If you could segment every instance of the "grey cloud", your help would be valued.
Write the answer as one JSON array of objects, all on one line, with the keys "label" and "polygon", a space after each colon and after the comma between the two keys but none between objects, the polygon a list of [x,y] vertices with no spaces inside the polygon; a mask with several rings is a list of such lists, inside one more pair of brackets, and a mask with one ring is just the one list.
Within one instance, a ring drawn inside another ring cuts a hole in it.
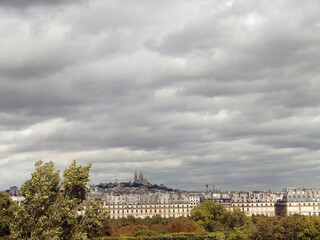
[{"label": "grey cloud", "polygon": [[22,9],[30,7],[41,6],[51,7],[52,6],[62,5],[71,4],[71,3],[75,4],[75,2],[71,0],[53,0],[55,1],[49,0],[26,0],[22,1],[18,0],[2,0],[0,6],[3,7],[9,7],[18,9]]},{"label": "grey cloud", "polygon": [[[91,178],[92,183],[131,179],[134,170],[142,169],[150,182],[186,189],[204,189],[204,183],[212,183],[223,189],[240,189],[244,190],[265,189],[279,190],[287,185],[315,186],[318,179],[317,168],[320,114],[318,93],[319,27],[320,18],[317,13],[320,5],[316,2],[307,2],[302,8],[298,1],[280,1],[275,4],[264,1],[232,1],[228,4],[223,1],[170,1],[133,3],[96,0],[85,2],[46,1],[38,2],[29,0],[18,6],[18,1],[3,1],[0,5],[1,10],[5,15],[0,24],[3,48],[0,52],[0,164],[2,170],[1,188],[20,184],[29,177],[35,160],[54,161],[59,169],[64,169],[74,158],[82,164],[93,162]],[[8,6],[16,10],[8,11]]]},{"label": "grey cloud", "polygon": [[[286,2],[282,5],[290,8],[286,11],[282,12],[281,7],[272,13],[266,11],[262,9],[255,11],[249,8],[244,12],[239,13],[237,8],[239,4],[235,4],[231,9],[228,8],[220,14],[215,13],[210,16],[205,16],[197,22],[185,26],[179,31],[174,32],[168,35],[159,42],[152,43],[147,44],[148,47],[163,54],[173,56],[180,56],[189,59],[207,59],[203,66],[204,70],[200,76],[213,78],[215,80],[225,81],[244,80],[255,80],[268,75],[274,77],[285,70],[294,71],[295,68],[305,67],[309,65],[313,66],[317,61],[319,54],[314,55],[309,49],[313,49],[318,53],[319,45],[319,36],[313,26],[317,24],[317,20],[313,22],[309,21],[310,25],[306,26],[306,21],[297,5]],[[307,4],[306,11],[311,13],[307,19],[314,19],[317,15],[314,9],[319,8],[319,3]],[[245,5],[255,5],[250,1],[242,4]],[[190,60],[190,67],[194,61]],[[250,16],[255,19],[250,21]],[[214,61],[216,57],[219,61]]]}]

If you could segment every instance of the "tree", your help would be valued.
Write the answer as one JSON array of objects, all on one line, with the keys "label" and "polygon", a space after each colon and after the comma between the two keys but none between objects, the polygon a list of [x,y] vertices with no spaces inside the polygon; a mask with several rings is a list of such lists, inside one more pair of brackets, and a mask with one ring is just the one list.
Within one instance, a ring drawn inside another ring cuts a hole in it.
[{"label": "tree", "polygon": [[254,239],[262,240],[266,240],[273,239],[274,237],[274,230],[275,230],[274,226],[277,222],[278,217],[269,217],[262,215],[258,215],[256,216],[252,216],[252,220],[255,227],[252,230],[252,234]]},{"label": "tree", "polygon": [[27,180],[21,187],[21,194],[25,197],[24,201],[14,214],[14,219],[11,231],[12,239],[31,239],[35,240],[50,239],[50,240],[61,239],[69,240],[74,239],[88,239],[93,232],[98,232],[103,228],[107,215],[107,213],[100,202],[89,201],[85,204],[83,204],[87,197],[88,190],[86,186],[89,180],[89,171],[91,164],[83,167],[77,165],[75,161],[64,172],[62,182],[59,171],[55,171],[53,162],[45,163],[38,161],[35,165],[35,171],[32,175],[31,179]]},{"label": "tree", "polygon": [[281,217],[279,217],[276,225],[274,225],[274,232],[275,232],[274,236],[276,236],[278,240],[279,239],[292,240],[297,240],[299,235],[305,228],[305,227],[307,216],[306,216],[295,214],[291,216]]},{"label": "tree", "polygon": [[[313,227],[310,229],[311,231],[308,230],[309,217],[295,214],[295,215],[283,217],[277,216],[272,217],[260,216],[252,216],[253,223],[255,227],[252,229],[252,233],[253,239],[264,240],[275,239],[286,240],[309,239],[317,239],[313,237],[318,234]],[[312,226],[314,224],[309,224]],[[307,238],[311,236],[311,238]]]},{"label": "tree", "polygon": [[2,191],[0,191],[0,237],[6,236],[10,234],[10,223],[12,222],[13,212],[13,211],[16,206],[16,204],[10,199],[9,195]]},{"label": "tree", "polygon": [[319,240],[320,238],[320,217],[315,215],[314,215],[310,217],[307,217],[305,223],[305,227],[301,233],[299,234],[298,238],[302,240]]},{"label": "tree", "polygon": [[252,223],[250,218],[245,215],[245,213],[240,210],[229,211],[225,209],[222,205],[209,200],[205,200],[205,201],[191,211],[191,219],[194,220],[208,232],[215,232],[215,234],[210,234],[210,238],[215,239],[228,239],[233,240],[250,239],[251,235]]},{"label": "tree", "polygon": [[215,231],[219,231],[224,229],[224,227],[222,223],[223,218],[227,211],[221,204],[217,204],[214,202],[209,200],[205,200],[198,206],[194,208],[191,212],[191,219],[195,221],[207,231],[211,232]]}]

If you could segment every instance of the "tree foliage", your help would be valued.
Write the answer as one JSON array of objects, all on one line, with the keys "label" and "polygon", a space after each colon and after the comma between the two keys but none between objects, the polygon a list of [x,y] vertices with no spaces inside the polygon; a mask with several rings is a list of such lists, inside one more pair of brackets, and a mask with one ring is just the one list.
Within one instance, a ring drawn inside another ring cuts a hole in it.
[{"label": "tree foliage", "polygon": [[175,219],[168,223],[168,224],[166,227],[166,232],[170,233],[181,232],[197,232],[202,230],[202,229],[195,221],[184,217],[180,217],[180,218]]},{"label": "tree foliage", "polygon": [[304,240],[320,240],[320,217],[314,215],[305,219],[305,226],[300,234],[298,235],[299,239]]},{"label": "tree foliage", "polygon": [[213,239],[242,239],[249,239],[251,234],[251,229],[254,228],[250,218],[245,215],[245,213],[240,210],[228,211],[223,206],[212,201],[206,200],[196,207],[191,211],[191,219],[194,220],[208,232],[216,232],[210,237]]},{"label": "tree foliage", "polygon": [[224,226],[223,228],[222,220],[227,211],[222,205],[214,203],[215,202],[208,200],[206,200],[203,202],[198,206],[194,208],[191,212],[191,219],[195,220],[195,221],[207,231],[210,232],[216,231],[223,230]]},{"label": "tree foliage", "polygon": [[[285,217],[276,216],[272,217],[260,216],[253,216],[252,219],[255,228],[252,231],[252,235],[253,239],[264,240],[274,239],[285,240],[292,240],[303,239],[301,234],[308,226],[307,222],[310,217],[299,215],[293,215]],[[315,217],[318,218],[320,217]]]},{"label": "tree foliage", "polygon": [[0,191],[0,239],[5,239],[11,231],[11,239],[54,240],[72,240],[91,239],[99,237],[106,239],[142,239],[146,238],[155,239],[211,239],[244,240],[248,239],[263,240],[309,240],[313,239],[320,240],[320,217],[296,215],[284,217],[277,216],[273,217],[258,216],[248,217],[240,210],[229,211],[221,205],[208,200],[203,202],[191,211],[191,217],[169,218],[163,218],[159,216],[149,217],[142,219],[131,216],[121,219],[108,219],[101,202],[87,201],[88,188],[86,186],[89,180],[89,172],[91,165],[83,166],[78,166],[75,161],[63,172],[63,179],[60,179],[60,172],[56,171],[52,162],[46,163],[40,161],[35,164],[35,171],[30,178],[21,186],[21,192],[25,199],[21,206],[14,204],[6,193]]},{"label": "tree foliage", "polygon": [[12,221],[13,216],[13,212],[16,207],[16,204],[10,199],[9,195],[2,191],[0,191],[0,237],[6,236],[10,234],[10,224]]},{"label": "tree foliage", "polygon": [[93,234],[98,232],[104,227],[104,223],[107,215],[100,202],[89,201],[85,204],[83,204],[87,197],[88,190],[86,186],[89,180],[89,171],[91,164],[84,166],[78,166],[75,161],[64,172],[62,181],[60,178],[60,173],[54,169],[54,165],[52,162],[46,163],[39,161],[35,164],[35,171],[32,175],[31,179],[27,180],[21,187],[21,193],[25,198],[23,204],[15,211],[11,234],[13,239],[30,239],[37,240],[48,239],[52,240],[57,239],[87,239]]}]

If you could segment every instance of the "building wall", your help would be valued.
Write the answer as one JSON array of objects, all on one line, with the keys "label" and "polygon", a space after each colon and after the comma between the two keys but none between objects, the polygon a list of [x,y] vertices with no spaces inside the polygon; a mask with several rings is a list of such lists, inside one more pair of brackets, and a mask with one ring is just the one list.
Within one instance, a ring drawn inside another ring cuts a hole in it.
[{"label": "building wall", "polygon": [[193,208],[191,204],[182,203],[176,204],[108,204],[104,206],[109,210],[111,220],[112,219],[116,219],[123,218],[130,216],[137,218],[144,218],[153,216],[158,215],[164,218],[168,218],[171,217],[176,218],[182,216],[186,217],[190,216],[190,212]]},{"label": "building wall", "polygon": [[287,206],[286,202],[278,202],[276,203],[275,204],[275,214],[278,216],[287,216]]},{"label": "building wall", "polygon": [[189,196],[189,202],[192,208],[193,208],[199,205],[200,203],[200,196]]},{"label": "building wall", "polygon": [[243,211],[244,211],[247,216],[260,215],[271,216],[275,216],[275,203],[271,202],[257,203],[253,203],[247,202],[249,203],[232,203],[231,206],[231,210],[235,209],[239,209]]},{"label": "building wall", "polygon": [[284,192],[283,198],[276,204],[276,211],[277,215],[283,216],[287,216],[295,214],[305,215],[309,216],[314,215],[320,216],[320,189],[296,188],[286,188]]},{"label": "building wall", "polygon": [[199,205],[200,201],[200,196],[189,196],[188,194],[174,193],[147,193],[145,194],[124,194],[115,196],[111,195],[107,195],[105,198],[105,207],[109,210],[110,218],[117,219],[126,217],[131,216],[138,218],[142,218],[151,217],[157,215],[166,218],[172,217],[175,218],[182,216],[186,217],[190,216],[190,212],[195,206]]},{"label": "building wall", "polygon": [[217,192],[202,194],[204,193],[161,193],[163,192],[136,194],[122,194],[118,195],[97,193],[92,195],[93,200],[106,200],[106,207],[110,212],[111,218],[118,218],[131,216],[144,218],[148,216],[160,215],[162,217],[172,217],[189,216],[192,209],[200,204],[200,200],[208,199],[221,204],[226,208],[230,210],[239,209],[245,212],[247,216],[259,215],[272,216],[278,215],[283,216],[298,214],[311,216],[316,215],[320,216],[320,190],[316,189],[309,189],[287,188],[282,193],[260,192],[256,191],[252,192]]},{"label": "building wall", "polygon": [[279,198],[279,195],[274,193],[268,192],[261,192],[257,191],[255,192],[232,192],[230,193],[231,203],[231,207],[230,205],[231,210],[235,209],[239,209],[243,211],[244,211],[247,216],[260,215],[271,216],[275,216],[275,204]]},{"label": "building wall", "polygon": [[320,202],[280,202],[276,204],[276,209],[277,215],[282,216],[287,216],[295,214],[305,215],[307,216],[316,215],[320,216]]}]

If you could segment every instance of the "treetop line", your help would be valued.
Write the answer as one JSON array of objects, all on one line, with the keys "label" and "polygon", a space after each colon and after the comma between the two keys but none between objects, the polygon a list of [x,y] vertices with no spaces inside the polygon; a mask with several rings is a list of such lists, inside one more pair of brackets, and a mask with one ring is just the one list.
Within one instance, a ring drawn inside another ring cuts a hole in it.
[{"label": "treetop line", "polygon": [[[231,192],[227,195],[216,190],[202,193],[200,197],[194,192],[190,193],[184,192],[157,190],[153,189],[153,192],[126,193],[120,194],[105,186],[96,186],[92,188],[88,188],[90,164],[86,166],[78,166],[75,161],[65,170],[61,180],[59,172],[55,170],[53,162],[45,163],[38,161],[35,165],[35,170],[30,179],[23,183],[20,193],[24,198],[19,205],[12,202],[7,194],[3,192],[0,194],[1,212],[0,210],[1,227],[0,236],[10,235],[10,239],[93,239],[100,236],[119,234],[123,231],[138,236],[142,235],[155,236],[147,239],[158,239],[159,231],[170,233],[185,231],[198,232],[197,239],[277,239],[274,232],[262,233],[264,219],[258,216],[249,217],[250,210],[244,209],[271,209],[280,204],[287,213],[286,221],[291,220],[292,209],[298,208],[300,215],[293,215],[296,222],[303,223],[293,234],[297,237],[289,239],[315,239],[309,236],[320,236],[320,229],[313,226],[319,226],[320,218],[315,213],[320,209],[318,190],[287,188],[280,200],[270,192]],[[148,188],[147,180],[140,174],[137,185],[132,187],[140,190]],[[139,230],[123,230],[131,224],[137,224],[141,224],[146,224],[150,227],[134,228]],[[274,214],[270,214],[266,224],[270,224],[275,219]],[[280,239],[288,239],[289,233],[283,231]],[[184,236],[183,239],[195,239],[195,234]],[[113,222],[112,218],[128,219],[121,222]],[[308,212],[311,217],[303,216],[304,207]],[[14,186],[11,191],[17,195],[18,189]],[[163,239],[175,239],[173,235],[168,236]],[[93,199],[91,198],[100,194],[101,199]],[[286,222],[278,221],[278,225]],[[151,227],[158,223],[157,228]],[[127,185],[122,190],[130,188]],[[272,225],[271,230],[277,227]],[[175,219],[179,217],[176,221],[169,219]]]}]

